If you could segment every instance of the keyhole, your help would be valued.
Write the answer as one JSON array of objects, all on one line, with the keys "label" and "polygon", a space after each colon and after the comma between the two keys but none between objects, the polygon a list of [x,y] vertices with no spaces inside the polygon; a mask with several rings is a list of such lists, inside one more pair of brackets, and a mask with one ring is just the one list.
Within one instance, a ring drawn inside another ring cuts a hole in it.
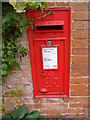
[{"label": "keyhole", "polygon": [[44,74],[44,70],[42,70],[42,74]]}]

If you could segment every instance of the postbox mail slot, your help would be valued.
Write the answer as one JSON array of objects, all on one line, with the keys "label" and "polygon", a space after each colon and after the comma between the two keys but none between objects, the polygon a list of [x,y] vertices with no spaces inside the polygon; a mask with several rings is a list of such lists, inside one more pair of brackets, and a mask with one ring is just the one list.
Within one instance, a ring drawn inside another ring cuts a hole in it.
[{"label": "postbox mail slot", "polygon": [[44,22],[39,22],[35,23],[35,27],[37,32],[41,32],[40,31],[42,32],[49,31],[58,31],[56,30],[61,31],[65,30],[64,29],[64,22],[62,21],[48,21]]}]

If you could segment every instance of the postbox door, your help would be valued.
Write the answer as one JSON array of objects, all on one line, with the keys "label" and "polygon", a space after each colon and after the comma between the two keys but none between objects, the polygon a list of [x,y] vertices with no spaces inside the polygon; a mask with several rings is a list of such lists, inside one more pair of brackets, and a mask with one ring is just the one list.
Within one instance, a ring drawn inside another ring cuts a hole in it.
[{"label": "postbox door", "polygon": [[[64,41],[65,43],[64,39],[56,39],[58,40],[53,39],[53,40],[44,39],[38,40],[40,39],[34,39],[34,53],[35,57],[34,55],[35,61],[35,75],[37,84],[36,89],[37,89],[37,93],[38,95],[47,94],[45,95],[50,94],[48,95],[57,94],[55,95],[60,94],[58,95],[63,94],[64,94],[63,82],[64,78],[63,79],[64,75],[63,77],[64,71]],[[52,45],[49,45],[48,43],[51,42],[50,44]]]}]

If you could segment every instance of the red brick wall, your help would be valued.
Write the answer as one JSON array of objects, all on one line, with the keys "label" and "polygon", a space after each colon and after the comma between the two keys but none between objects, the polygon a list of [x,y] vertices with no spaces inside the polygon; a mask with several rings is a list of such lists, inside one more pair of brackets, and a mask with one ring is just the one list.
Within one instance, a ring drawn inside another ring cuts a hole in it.
[{"label": "red brick wall", "polygon": [[[72,47],[71,62],[71,69],[70,84],[70,88],[69,92],[70,94],[69,98],[50,98],[34,99],[32,96],[33,92],[32,94],[31,75],[31,71],[30,67],[29,54],[28,56],[21,59],[22,60],[21,62],[17,55],[17,60],[20,64],[21,70],[19,71],[13,71],[13,74],[8,77],[6,81],[10,88],[14,87],[18,88],[23,89],[24,95],[23,99],[25,104],[30,110],[31,111],[36,109],[40,111],[41,115],[41,116],[50,117],[56,117],[60,114],[60,118],[87,118],[88,116],[88,3],[86,2],[75,2],[71,3],[72,9],[72,44],[71,49]],[[27,35],[26,31],[25,31],[21,40],[22,46],[23,44],[26,48],[28,46]],[[13,110],[13,106],[9,103],[9,104],[6,104],[7,109],[6,107],[7,112],[11,112]],[[56,5],[59,6],[70,6],[70,3],[63,3],[57,2]],[[49,6],[52,6],[56,4],[52,3],[49,3],[48,2]],[[8,107],[9,105],[11,106],[9,107]]]}]

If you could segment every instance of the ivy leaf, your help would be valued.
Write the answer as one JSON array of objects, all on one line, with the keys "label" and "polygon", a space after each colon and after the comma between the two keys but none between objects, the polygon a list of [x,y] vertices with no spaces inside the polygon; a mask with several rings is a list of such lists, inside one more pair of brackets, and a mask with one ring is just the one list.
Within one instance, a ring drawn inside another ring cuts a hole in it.
[{"label": "ivy leaf", "polygon": [[2,64],[2,68],[3,70],[7,69],[7,64]]},{"label": "ivy leaf", "polygon": [[25,118],[31,119],[30,118],[32,119],[30,120],[34,119],[35,120],[39,117],[40,113],[41,112],[34,110],[36,111],[32,111],[29,116],[28,114]]},{"label": "ivy leaf", "polygon": [[14,8],[14,10],[16,6],[16,2],[12,2],[12,0],[9,0],[9,4],[11,4]]},{"label": "ivy leaf", "polygon": [[39,5],[42,12],[43,15],[43,6],[40,2]]},{"label": "ivy leaf", "polygon": [[3,119],[7,119],[11,118],[11,115],[10,114],[6,114],[2,116]]},{"label": "ivy leaf", "polygon": [[5,106],[3,102],[2,104],[1,109],[4,113],[5,111]]},{"label": "ivy leaf", "polygon": [[27,2],[26,5],[26,10],[29,10],[30,8],[30,6],[31,2]]},{"label": "ivy leaf", "polygon": [[2,70],[1,73],[4,77],[5,76],[7,75],[7,71],[6,70]]},{"label": "ivy leaf", "polygon": [[12,67],[10,65],[8,68],[7,75],[11,74],[12,70]]},{"label": "ivy leaf", "polygon": [[38,6],[38,2],[33,2],[32,5],[32,10],[35,10]]},{"label": "ivy leaf", "polygon": [[16,12],[19,13],[23,12],[25,8],[25,3],[23,2],[19,2],[18,1],[17,6]]},{"label": "ivy leaf", "polygon": [[14,66],[17,70],[18,69],[20,68],[20,65],[16,62],[15,61]]},{"label": "ivy leaf", "polygon": [[18,14],[14,14],[14,18],[17,22],[18,21],[20,20],[20,15]]},{"label": "ivy leaf", "polygon": [[23,118],[28,112],[28,108],[26,106],[22,105],[22,106],[18,108],[20,109],[14,109],[14,111],[12,117],[15,118]]},{"label": "ivy leaf", "polygon": [[5,80],[3,78],[1,79],[0,80],[0,84],[4,84],[3,85],[5,84]]},{"label": "ivy leaf", "polygon": [[43,4],[45,8],[46,11],[48,8],[48,4],[45,2],[43,2]]}]

